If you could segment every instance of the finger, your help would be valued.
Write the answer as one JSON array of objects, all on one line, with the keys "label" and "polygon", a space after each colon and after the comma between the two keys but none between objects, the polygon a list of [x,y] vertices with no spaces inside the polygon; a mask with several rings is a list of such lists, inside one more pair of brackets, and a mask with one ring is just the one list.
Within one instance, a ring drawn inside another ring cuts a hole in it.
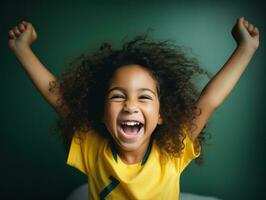
[{"label": "finger", "polygon": [[249,24],[248,21],[244,20],[244,26],[247,28]]},{"label": "finger", "polygon": [[29,24],[28,22],[24,21],[22,21],[23,26],[24,24],[25,30],[28,28]]},{"label": "finger", "polygon": [[259,36],[259,30],[256,26],[253,31],[251,33],[252,36]]},{"label": "finger", "polygon": [[17,37],[21,34],[17,26],[15,26],[13,30],[15,34],[16,38]]},{"label": "finger", "polygon": [[22,24],[23,23],[19,24],[18,29],[19,27],[20,32],[23,32],[25,29],[24,25]]},{"label": "finger", "polygon": [[244,17],[242,16],[243,17],[239,17],[237,21],[240,22],[244,21]]},{"label": "finger", "polygon": [[244,22],[244,17],[239,17],[237,20],[236,25],[241,26],[242,26],[242,25]]},{"label": "finger", "polygon": [[253,32],[257,34],[259,34],[259,29],[256,27],[255,27]]},{"label": "finger", "polygon": [[30,29],[33,27],[31,23],[29,22],[26,23],[27,28],[31,28]]},{"label": "finger", "polygon": [[253,24],[249,24],[248,26],[248,30],[249,32],[253,32],[254,28]]},{"label": "finger", "polygon": [[22,24],[27,25],[27,22],[26,21],[22,21]]},{"label": "finger", "polygon": [[16,37],[12,29],[11,31],[10,29],[9,34],[9,38],[12,39],[16,39]]}]

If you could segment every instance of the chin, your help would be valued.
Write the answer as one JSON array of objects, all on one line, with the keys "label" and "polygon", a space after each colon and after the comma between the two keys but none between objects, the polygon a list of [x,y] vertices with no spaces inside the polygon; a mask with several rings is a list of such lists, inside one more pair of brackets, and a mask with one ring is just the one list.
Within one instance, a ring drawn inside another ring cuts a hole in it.
[{"label": "chin", "polygon": [[141,143],[137,142],[139,143],[127,143],[119,141],[121,142],[118,144],[120,148],[121,148],[125,151],[135,151],[139,149],[141,145]]}]

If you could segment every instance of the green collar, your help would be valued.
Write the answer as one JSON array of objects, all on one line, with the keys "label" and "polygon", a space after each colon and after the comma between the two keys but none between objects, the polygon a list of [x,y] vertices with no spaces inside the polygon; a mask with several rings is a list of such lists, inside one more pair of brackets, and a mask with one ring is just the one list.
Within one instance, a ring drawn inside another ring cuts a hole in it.
[{"label": "green collar", "polygon": [[[145,164],[148,158],[151,151],[152,143],[152,141],[150,141],[149,145],[145,154],[142,160],[141,165],[142,166]],[[117,159],[118,161],[118,154],[116,149],[112,141],[110,147],[111,145],[111,148],[112,154],[115,161],[118,162]]]}]

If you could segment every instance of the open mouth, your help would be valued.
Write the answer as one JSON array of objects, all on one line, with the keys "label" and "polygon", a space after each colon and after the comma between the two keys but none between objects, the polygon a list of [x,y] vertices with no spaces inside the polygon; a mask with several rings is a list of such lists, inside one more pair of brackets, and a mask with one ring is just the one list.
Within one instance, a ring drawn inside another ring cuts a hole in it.
[{"label": "open mouth", "polygon": [[145,132],[143,131],[144,125],[140,122],[135,121],[132,121],[128,122],[123,122],[119,124],[119,128],[124,137],[129,139],[134,138],[140,134],[138,133]]}]

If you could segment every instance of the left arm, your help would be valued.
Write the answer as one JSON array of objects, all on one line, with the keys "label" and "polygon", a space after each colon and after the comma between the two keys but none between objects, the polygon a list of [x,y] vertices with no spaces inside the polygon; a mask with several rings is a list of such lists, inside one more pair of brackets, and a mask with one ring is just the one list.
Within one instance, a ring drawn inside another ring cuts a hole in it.
[{"label": "left arm", "polygon": [[208,83],[204,88],[199,98],[196,103],[196,106],[202,110],[201,114],[194,119],[194,122],[197,126],[195,130],[191,130],[190,138],[194,141],[204,127],[211,115],[216,108],[221,105],[224,100],[228,95],[236,84],[245,70],[259,45],[259,32],[257,28],[250,24],[242,17],[238,19],[238,20],[232,30],[232,34],[237,43],[237,47],[229,59],[219,71]]}]

